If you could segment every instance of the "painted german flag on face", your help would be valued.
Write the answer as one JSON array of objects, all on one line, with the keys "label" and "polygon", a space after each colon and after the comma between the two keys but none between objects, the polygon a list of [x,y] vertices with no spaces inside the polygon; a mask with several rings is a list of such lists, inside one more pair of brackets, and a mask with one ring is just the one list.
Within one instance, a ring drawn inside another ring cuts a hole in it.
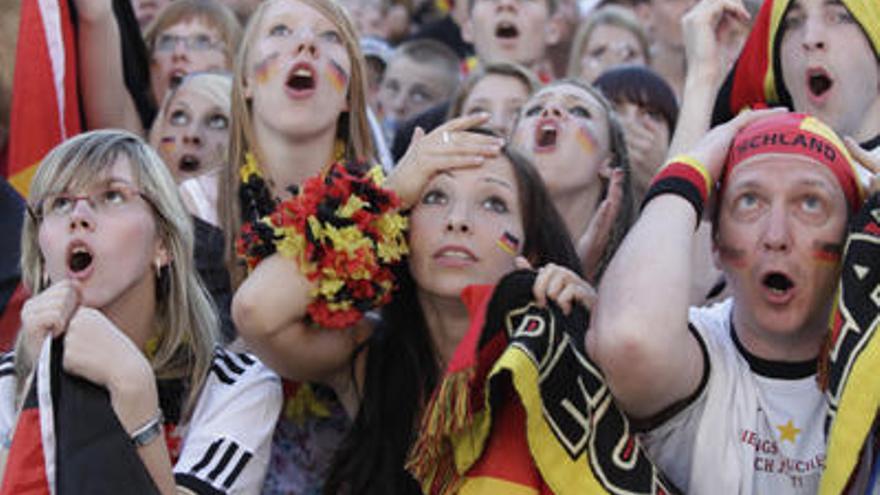
[{"label": "painted german flag on face", "polygon": [[[736,63],[724,82],[716,100],[712,121],[713,126],[730,120],[746,107],[751,108],[782,105],[794,110],[789,93],[782,79],[779,51],[783,32],[783,21],[785,13],[795,0],[766,0],[761,7],[744,47]],[[844,5],[857,21],[873,47],[876,54],[880,55],[880,0],[841,0]]]}]

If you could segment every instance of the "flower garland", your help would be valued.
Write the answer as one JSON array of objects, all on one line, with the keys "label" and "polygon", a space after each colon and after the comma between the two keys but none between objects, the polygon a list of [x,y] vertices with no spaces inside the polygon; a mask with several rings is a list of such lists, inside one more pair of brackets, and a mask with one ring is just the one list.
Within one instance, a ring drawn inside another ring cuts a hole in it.
[{"label": "flower garland", "polygon": [[380,167],[369,168],[363,164],[336,162],[324,174],[306,180],[301,188],[291,187],[292,197],[278,203],[272,198],[253,155],[249,153],[240,172],[241,184],[239,193],[245,215],[236,249],[251,271],[264,258],[276,252],[296,261],[306,278],[315,284],[307,310],[309,318],[322,327],[339,329],[349,327],[361,319],[365,312],[388,303],[395,283],[390,264],[401,261],[408,250],[404,235],[408,220],[398,213],[400,202],[395,193],[381,188],[384,178]]}]

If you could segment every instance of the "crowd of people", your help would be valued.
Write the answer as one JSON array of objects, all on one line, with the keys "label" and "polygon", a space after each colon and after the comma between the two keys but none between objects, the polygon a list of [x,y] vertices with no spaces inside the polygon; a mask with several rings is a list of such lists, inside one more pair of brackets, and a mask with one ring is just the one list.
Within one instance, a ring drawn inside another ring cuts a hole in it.
[{"label": "crowd of people", "polygon": [[[77,18],[76,49],[84,132],[59,144],[39,164],[25,199],[3,180],[0,322],[17,330],[0,363],[0,493],[21,493],[34,485],[20,457],[32,447],[24,411],[38,402],[39,372],[59,349],[61,372],[106,390],[110,415],[157,493],[370,494],[517,493],[880,494],[880,381],[880,310],[880,2],[873,0],[69,0]],[[0,45],[0,119],[9,122],[8,49]],[[0,150],[10,143],[3,123]]]}]

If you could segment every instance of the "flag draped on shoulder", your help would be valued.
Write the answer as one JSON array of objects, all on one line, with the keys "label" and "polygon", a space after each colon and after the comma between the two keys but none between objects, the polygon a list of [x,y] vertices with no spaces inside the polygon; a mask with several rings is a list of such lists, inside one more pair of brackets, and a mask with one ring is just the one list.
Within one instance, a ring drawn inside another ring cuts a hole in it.
[{"label": "flag draped on shoulder", "polygon": [[534,272],[520,271],[508,275],[495,287],[469,287],[463,296],[471,314],[471,327],[459,345],[438,388],[427,407],[408,467],[428,495],[460,493],[469,495],[503,493],[530,495],[559,494],[583,494],[654,495],[678,493],[648,458],[624,414],[616,406],[600,371],[584,352],[583,343],[589,317],[582,307],[565,316],[554,304],[540,308],[533,300]]},{"label": "flag draped on shoulder", "polygon": [[60,142],[80,132],[82,125],[78,93],[75,33],[69,0],[22,0],[14,76],[7,167],[3,174],[22,196],[26,197],[32,176],[44,155]]},{"label": "flag draped on shoulder", "polygon": [[859,468],[859,459],[876,424],[880,407],[880,320],[880,217],[880,195],[874,194],[851,222],[841,269],[841,278],[831,322],[831,331],[826,358],[827,365],[820,376],[825,387],[829,408],[826,426],[828,437],[826,464],[820,487],[820,494],[842,494]]},{"label": "flag draped on shoulder", "polygon": [[27,390],[26,398],[14,431],[0,490],[0,495],[32,495],[77,494],[108,495],[121,493],[152,495],[159,493],[129,437],[115,416],[107,390],[83,379],[71,375],[62,370],[63,336],[46,342]]}]

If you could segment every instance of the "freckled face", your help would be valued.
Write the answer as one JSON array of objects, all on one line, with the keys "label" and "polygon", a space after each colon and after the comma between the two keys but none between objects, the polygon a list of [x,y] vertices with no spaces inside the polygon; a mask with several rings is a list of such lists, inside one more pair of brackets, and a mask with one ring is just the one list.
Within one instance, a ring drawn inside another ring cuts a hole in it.
[{"label": "freckled face", "polygon": [[522,213],[519,208],[519,194],[510,162],[504,156],[487,161],[482,167],[451,171],[439,174],[426,186],[419,202],[412,211],[409,240],[411,253],[409,261],[410,269],[422,295],[437,297],[458,297],[462,289],[471,284],[494,284],[505,274],[513,269],[514,254],[499,246],[498,242],[506,232],[524,243]]}]

